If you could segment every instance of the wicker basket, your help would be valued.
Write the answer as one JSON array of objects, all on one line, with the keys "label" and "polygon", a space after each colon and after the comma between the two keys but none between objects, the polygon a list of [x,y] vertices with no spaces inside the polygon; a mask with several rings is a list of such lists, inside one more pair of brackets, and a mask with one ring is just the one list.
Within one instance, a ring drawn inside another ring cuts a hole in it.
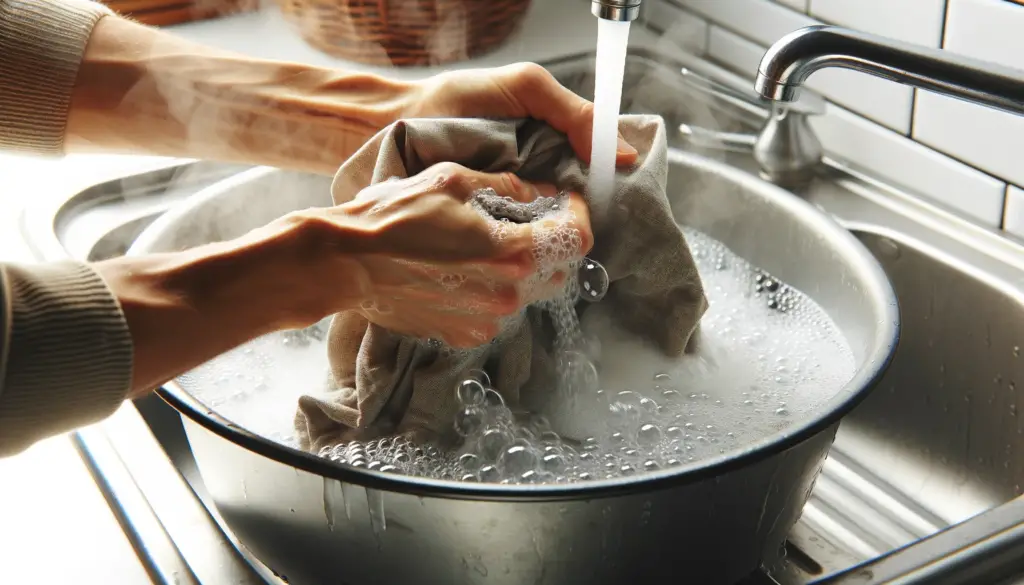
[{"label": "wicker basket", "polygon": [[517,29],[529,7],[531,0],[276,0],[285,16],[309,44],[330,55],[365,64],[402,67],[446,64],[474,57],[497,48]]},{"label": "wicker basket", "polygon": [[208,19],[258,8],[259,0],[100,0],[115,11],[144,24],[159,26],[171,25]]}]

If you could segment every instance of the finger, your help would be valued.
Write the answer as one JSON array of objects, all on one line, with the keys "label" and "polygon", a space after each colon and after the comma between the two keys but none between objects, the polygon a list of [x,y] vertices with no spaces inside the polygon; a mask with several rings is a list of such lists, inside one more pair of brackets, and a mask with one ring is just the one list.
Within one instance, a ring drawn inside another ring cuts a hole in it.
[{"label": "finger", "polygon": [[[530,117],[541,120],[567,135],[574,151],[585,162],[590,163],[594,105],[563,86],[546,69],[534,64],[519,64],[510,66],[506,86],[512,95],[522,106]],[[639,158],[636,149],[627,143],[621,136],[617,148],[616,162],[619,167],[632,165]]]},{"label": "finger", "polygon": [[489,173],[469,169],[456,163],[447,162],[435,165],[429,169],[434,175],[433,183],[431,189],[437,192],[444,192],[462,201],[467,201],[478,191],[482,189],[491,189],[502,196],[509,197],[517,201],[528,202],[538,198],[538,193],[534,186],[525,182],[511,172],[495,173]]},{"label": "finger", "polygon": [[579,231],[581,240],[578,252],[581,256],[585,255],[591,251],[594,243],[594,238],[590,214],[590,209],[582,195],[575,193],[571,193],[569,200],[569,208],[572,226]]},{"label": "finger", "polygon": [[[535,250],[538,246],[551,248],[560,254],[547,260],[554,262],[567,261],[582,257],[592,249],[594,239],[590,219],[589,208],[581,195],[574,193],[570,193],[568,209],[540,220],[524,224],[492,221],[492,238],[495,248],[494,257],[489,261],[481,263],[493,273],[512,279],[523,279],[537,271]],[[566,229],[572,230],[579,239],[576,249],[564,249],[564,238]],[[545,246],[547,238],[551,240],[550,246]]]},{"label": "finger", "polygon": [[[516,312],[525,304],[516,285],[522,279],[503,277],[487,266],[459,265],[446,266],[435,265],[431,266],[411,266],[407,268],[407,278],[402,282],[376,288],[376,295],[385,304],[393,306],[399,304],[413,305],[419,304],[425,307],[443,307],[445,311],[477,314],[506,315]],[[416,282],[410,287],[409,282]]]},{"label": "finger", "polygon": [[535,222],[544,232],[539,232],[534,228],[533,241],[548,234],[553,238],[562,240],[562,230],[566,228],[573,230],[578,236],[578,247],[574,250],[562,250],[566,257],[561,259],[566,260],[576,257],[581,257],[590,251],[593,245],[593,234],[590,219],[589,208],[582,196],[576,193],[570,193],[569,204],[566,211]]}]

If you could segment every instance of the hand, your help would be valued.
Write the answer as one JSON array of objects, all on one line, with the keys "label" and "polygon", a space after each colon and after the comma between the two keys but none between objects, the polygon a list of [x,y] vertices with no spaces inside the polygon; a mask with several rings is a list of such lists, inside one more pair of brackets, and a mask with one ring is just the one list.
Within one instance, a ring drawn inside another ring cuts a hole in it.
[{"label": "hand", "polygon": [[[590,162],[593,116],[593,104],[565,88],[544,67],[531,63],[521,63],[492,69],[460,70],[442,73],[420,82],[415,87],[410,105],[398,113],[402,118],[431,117],[467,117],[508,118],[529,117],[543,121],[567,135],[574,150],[583,161]],[[638,152],[620,136],[617,152],[617,163],[620,167],[631,165],[637,160]]]},{"label": "hand", "polygon": [[[554,263],[566,263],[584,256],[593,244],[587,208],[581,196],[572,195],[568,208],[552,218],[531,225],[490,220],[468,204],[475,191],[490,187],[500,194],[522,202],[556,194],[553,186],[527,184],[510,173],[488,174],[469,170],[453,163],[441,163],[409,179],[378,183],[362,191],[353,201],[330,209],[300,212],[298,220],[320,245],[301,247],[311,254],[325,255],[326,264],[314,274],[296,275],[300,279],[322,279],[326,273],[349,276],[350,284],[332,288],[350,291],[339,307],[342,295],[329,295],[330,312],[348,308],[389,330],[424,338],[437,338],[454,347],[474,347],[491,340],[499,333],[502,319],[521,310],[527,303],[548,296],[564,282],[565,274],[557,271],[539,276],[534,251],[539,239],[571,233],[579,248],[565,251]],[[347,270],[329,265],[335,249],[350,265]]]}]

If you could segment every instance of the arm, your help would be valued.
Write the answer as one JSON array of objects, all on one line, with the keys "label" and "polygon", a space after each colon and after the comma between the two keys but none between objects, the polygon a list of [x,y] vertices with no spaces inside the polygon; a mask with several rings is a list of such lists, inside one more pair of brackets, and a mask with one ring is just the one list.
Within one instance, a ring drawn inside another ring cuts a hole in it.
[{"label": "arm", "polygon": [[[344,74],[300,65],[252,60],[207,48],[113,16],[102,6],[81,0],[0,0],[0,149],[58,156],[66,151],[143,153],[274,165],[329,174],[367,138],[395,118],[410,87],[373,76]],[[266,274],[265,287],[279,286],[281,246],[266,246],[264,229],[248,239],[179,253],[143,258],[125,258],[96,264],[0,265],[0,456],[19,451],[38,439],[102,419],[114,411],[126,397],[138,395],[228,349],[271,330],[301,323],[301,316],[283,314],[261,304],[264,295],[243,294]]]},{"label": "arm", "polygon": [[253,59],[199,45],[167,33],[118,18],[106,18],[98,22],[87,47],[72,97],[65,144],[69,152],[88,151],[138,153],[260,164],[333,175],[340,164],[375,133],[396,119],[413,95],[412,85],[373,75],[346,73],[300,64]]}]

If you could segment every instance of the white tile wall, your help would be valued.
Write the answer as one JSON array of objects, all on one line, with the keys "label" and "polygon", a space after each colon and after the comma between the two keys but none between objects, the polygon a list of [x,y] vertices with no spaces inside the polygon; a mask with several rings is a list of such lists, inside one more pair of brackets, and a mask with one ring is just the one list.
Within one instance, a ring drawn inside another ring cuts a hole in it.
[{"label": "white tile wall", "polygon": [[926,195],[932,200],[990,227],[997,228],[1001,225],[1004,203],[1005,183],[844,109],[830,104],[828,114],[812,119],[812,126],[827,151],[836,158],[852,163],[861,168],[870,170],[893,183]]},{"label": "white tile wall", "polygon": [[853,28],[910,42],[935,47],[941,46],[942,31],[946,0],[810,0],[809,13],[818,19],[842,26]]},{"label": "white tile wall", "polygon": [[[812,122],[830,153],[922,194],[982,224],[1006,230],[1024,238],[1024,188],[1006,184],[1024,185],[1024,119],[853,72],[833,70],[816,73],[807,84],[833,102],[827,115]],[[705,56],[740,74],[751,78],[767,46],[790,31],[822,22],[858,29],[914,43],[941,48],[1024,71],[1024,1],[1012,0],[644,0],[672,12],[658,13],[664,22],[707,22]],[[697,31],[699,25],[680,25],[680,30]],[[689,40],[691,50],[700,44]],[[680,14],[690,15],[691,21],[684,20]]]},{"label": "white tile wall", "polygon": [[1007,192],[1007,196],[1004,225],[1004,229],[1014,235],[1020,238],[1024,238],[1024,189],[1014,185],[1010,185]]},{"label": "white tile wall", "polygon": [[[1015,183],[1024,184],[1024,118],[932,94],[921,92],[917,103],[914,138]],[[1024,69],[1024,7],[1006,0],[949,0],[944,48],[972,57]]]},{"label": "white tile wall", "polygon": [[784,4],[799,11],[806,12],[808,4],[808,0],[779,0]]},{"label": "white tile wall", "polygon": [[708,33],[708,22],[691,12],[682,9],[668,2],[656,2],[644,7],[642,16],[643,20],[648,27],[664,35],[661,39],[689,52],[699,54],[705,52]]}]

